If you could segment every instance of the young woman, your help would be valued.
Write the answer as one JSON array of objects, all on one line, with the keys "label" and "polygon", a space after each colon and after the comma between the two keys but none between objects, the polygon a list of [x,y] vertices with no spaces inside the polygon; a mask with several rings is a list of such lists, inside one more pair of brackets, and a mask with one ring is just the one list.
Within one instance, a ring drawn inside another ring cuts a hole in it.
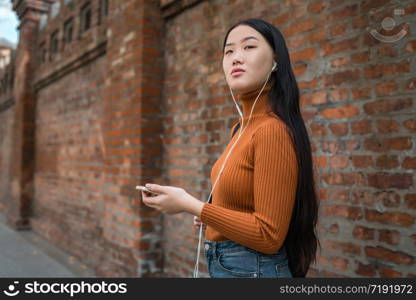
[{"label": "young woman", "polygon": [[315,231],[318,213],[318,203],[314,183],[312,154],[308,134],[299,109],[299,90],[293,73],[285,40],[277,28],[262,19],[248,19],[231,26],[224,38],[222,66],[232,97],[236,94],[243,111],[237,107],[241,117],[239,122],[234,125],[230,133],[231,140],[212,168],[211,177],[213,183],[212,203],[201,201],[191,196],[183,188],[146,184],[149,189],[160,194],[153,197],[143,192],[143,201],[147,205],[169,214],[184,212],[194,215],[194,225],[206,226],[205,239],[205,253],[210,277],[249,277],[254,278],[305,277],[310,265],[314,261],[319,242]]}]

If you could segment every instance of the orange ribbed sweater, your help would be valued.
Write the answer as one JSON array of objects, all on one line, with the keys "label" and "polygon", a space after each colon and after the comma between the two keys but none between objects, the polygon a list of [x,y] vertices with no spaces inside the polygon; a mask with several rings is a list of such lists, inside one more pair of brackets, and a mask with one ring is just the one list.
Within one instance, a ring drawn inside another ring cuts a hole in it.
[{"label": "orange ribbed sweater", "polygon": [[[227,161],[222,174],[212,193],[212,203],[205,203],[201,212],[201,221],[206,225],[205,239],[213,241],[220,241],[231,240],[266,254],[275,254],[283,244],[288,231],[295,200],[297,183],[298,169],[296,154],[291,139],[290,133],[285,124],[271,109],[268,104],[268,92],[271,87],[269,83],[265,88],[257,101],[249,123],[233,150]],[[244,125],[246,128],[252,105],[261,88],[236,96],[242,105]],[[212,167],[211,176],[211,182],[213,186],[226,156],[240,133],[241,126],[227,145],[224,151]],[[231,129],[230,137],[235,127],[238,122]]]}]

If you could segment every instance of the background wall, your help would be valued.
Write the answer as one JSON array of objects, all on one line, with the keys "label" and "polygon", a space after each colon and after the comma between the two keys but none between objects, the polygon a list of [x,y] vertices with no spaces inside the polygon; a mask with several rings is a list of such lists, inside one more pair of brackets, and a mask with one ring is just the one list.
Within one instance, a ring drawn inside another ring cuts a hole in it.
[{"label": "background wall", "polygon": [[[192,215],[162,215],[142,204],[133,186],[150,182],[181,187],[197,198],[206,201],[211,187],[209,176],[212,166],[228,142],[231,127],[238,119],[221,67],[222,43],[227,30],[234,22],[251,17],[262,18],[277,26],[285,36],[301,92],[301,110],[312,142],[316,181],[321,205],[318,234],[323,248],[307,276],[314,277],[415,277],[415,213],[416,203],[415,180],[416,156],[415,134],[416,6],[412,1],[260,1],[189,1],[175,0],[153,1],[109,1],[107,13],[103,13],[106,1],[91,1],[91,28],[81,31],[85,1],[45,1],[42,10],[32,1],[13,1],[23,27],[36,23],[31,32],[36,38],[36,54],[29,58],[31,75],[25,86],[31,98],[20,97],[16,88],[12,95],[0,92],[0,105],[12,97],[16,103],[0,112],[0,124],[24,123],[25,117],[16,113],[18,107],[30,107],[30,98],[35,100],[35,117],[31,123],[35,138],[34,150],[26,143],[18,144],[34,163],[33,169],[18,163],[20,174],[31,173],[33,189],[12,195],[3,189],[13,190],[8,157],[12,151],[9,141],[16,140],[16,132],[30,140],[30,133],[17,126],[14,131],[0,130],[1,202],[12,226],[19,220],[95,269],[98,276],[135,276],[192,277],[199,234],[192,227]],[[72,17],[74,21],[74,40],[64,45],[64,23]],[[370,33],[374,28],[390,39],[402,31],[406,34],[392,43],[378,39]],[[22,175],[14,175],[16,184],[24,191],[29,181]],[[51,60],[53,34],[58,30],[58,49]],[[396,26],[390,30],[380,28],[388,25],[387,17],[395,18]],[[23,34],[17,50],[23,53],[28,47]],[[202,252],[201,276],[208,277]],[[24,214],[13,208],[26,207]],[[15,83],[23,74],[16,72]]]}]

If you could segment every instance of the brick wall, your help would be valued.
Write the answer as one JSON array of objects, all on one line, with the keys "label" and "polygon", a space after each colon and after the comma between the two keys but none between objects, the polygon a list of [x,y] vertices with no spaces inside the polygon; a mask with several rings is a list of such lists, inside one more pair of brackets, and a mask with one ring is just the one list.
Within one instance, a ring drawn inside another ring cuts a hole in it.
[{"label": "brick wall", "polygon": [[[205,1],[167,20],[165,57],[166,71],[165,91],[166,115],[166,172],[172,185],[181,186],[197,197],[206,200],[210,186],[209,178],[210,168],[228,141],[229,128],[236,120],[236,115],[220,64],[222,40],[228,27],[240,19],[251,17],[264,18],[280,28],[286,38],[302,95],[301,102],[302,112],[312,139],[321,207],[319,229],[322,251],[308,276],[386,277],[415,275],[414,246],[415,210],[415,142],[414,138],[415,36],[411,27],[406,37],[395,43],[383,43],[372,37],[366,27],[380,28],[379,24],[385,16],[391,16],[397,3],[385,1],[245,1]],[[165,269],[183,277],[192,271],[196,251],[195,236],[187,229],[191,224],[191,218],[185,216],[166,217]],[[399,21],[414,24],[416,7],[409,1],[403,1],[404,14]],[[395,32],[383,32],[390,35],[405,27],[399,26]],[[371,8],[378,8],[375,14],[370,15]]]},{"label": "brick wall", "polygon": [[[14,112],[13,108],[14,104],[13,90],[15,66],[15,52],[13,51],[8,57],[8,64],[1,65],[0,70],[0,145],[0,211],[4,211],[7,204],[6,199],[9,199],[10,179],[10,158],[12,147],[12,131]],[[5,56],[2,61],[6,62]]]},{"label": "brick wall", "polygon": [[[221,67],[221,46],[226,31],[230,25],[243,18],[260,17],[279,27],[285,36],[301,92],[301,109],[311,138],[321,207],[318,233],[323,248],[307,276],[314,277],[415,277],[415,164],[416,158],[415,133],[416,41],[415,32],[416,6],[410,1],[367,0],[341,1],[180,1],[110,1],[108,15],[98,23],[99,1],[92,1],[92,27],[83,34],[78,35],[83,1],[61,2],[57,16],[39,20],[36,67],[31,85],[36,99],[36,140],[32,228],[94,268],[99,276],[146,276],[191,277],[194,266],[198,234],[192,228],[192,215],[162,215],[142,204],[133,186],[149,182],[182,187],[198,199],[207,200],[211,186],[209,179],[211,168],[228,141],[230,128],[237,116]],[[370,34],[369,29],[378,28],[385,16],[393,16],[394,8],[404,8],[404,14],[395,18],[399,25],[391,31],[381,30],[383,34],[392,36],[403,28],[408,33],[395,43],[380,42]],[[62,40],[64,22],[73,16],[76,37],[73,42],[58,49],[52,60],[48,61],[51,39],[57,28]],[[207,277],[204,257],[201,253],[201,277]],[[42,61],[45,46],[47,62]]]}]

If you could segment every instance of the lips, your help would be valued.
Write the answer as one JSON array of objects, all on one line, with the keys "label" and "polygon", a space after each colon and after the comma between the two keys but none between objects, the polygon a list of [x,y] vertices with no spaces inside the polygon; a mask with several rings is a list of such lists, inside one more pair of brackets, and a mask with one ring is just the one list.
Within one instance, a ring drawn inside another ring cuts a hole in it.
[{"label": "lips", "polygon": [[231,75],[235,75],[240,74],[246,71],[240,68],[236,68],[232,70]]}]

